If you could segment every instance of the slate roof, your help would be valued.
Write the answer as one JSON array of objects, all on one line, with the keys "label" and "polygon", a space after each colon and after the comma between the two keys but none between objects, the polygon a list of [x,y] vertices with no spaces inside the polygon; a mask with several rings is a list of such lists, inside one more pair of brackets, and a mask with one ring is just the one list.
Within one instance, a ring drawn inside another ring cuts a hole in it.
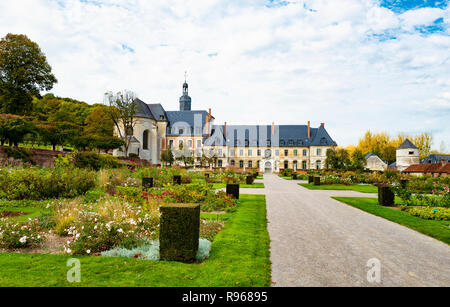
[{"label": "slate roof", "polygon": [[423,164],[428,163],[426,164],[433,163],[446,162],[450,162],[450,155],[441,154],[443,155],[441,155],[437,154],[433,154],[421,160],[422,165]]},{"label": "slate roof", "polygon": [[402,149],[418,149],[409,139],[405,139],[405,140],[397,149],[397,150]]},{"label": "slate roof", "polygon": [[[212,137],[205,141],[205,144],[210,146],[227,144],[229,146],[252,146],[267,147],[267,140],[271,140],[271,146],[276,147],[298,147],[321,146],[334,146],[338,144],[331,138],[324,127],[315,128],[311,128],[311,137],[308,138],[308,125],[274,125],[274,135],[279,135],[278,144],[272,138],[272,125],[231,125],[227,126],[227,140],[225,140],[224,133],[224,125],[213,127]],[[251,130],[253,135],[249,136]]]},{"label": "slate roof", "polygon": [[365,156],[365,160],[366,160],[371,157],[374,156],[379,158],[380,160],[386,164],[388,164],[386,160],[382,159],[377,155],[374,153],[372,152],[370,153]]},{"label": "slate roof", "polygon": [[153,114],[150,108],[146,103],[141,100],[137,98],[134,101],[137,103],[135,116],[138,117],[146,118],[151,119],[156,119]]},{"label": "slate roof", "polygon": [[157,121],[167,121],[168,119],[166,112],[162,106],[161,104],[147,104],[151,112]]},{"label": "slate roof", "polygon": [[202,110],[196,110],[192,111],[166,111],[167,119],[168,117],[169,124],[167,128],[167,136],[175,136],[180,134],[174,132],[172,129],[177,123],[181,124],[182,123],[186,123],[192,128],[194,128],[196,115],[201,115],[201,120],[202,130],[206,124],[206,119],[209,115],[209,112]]}]

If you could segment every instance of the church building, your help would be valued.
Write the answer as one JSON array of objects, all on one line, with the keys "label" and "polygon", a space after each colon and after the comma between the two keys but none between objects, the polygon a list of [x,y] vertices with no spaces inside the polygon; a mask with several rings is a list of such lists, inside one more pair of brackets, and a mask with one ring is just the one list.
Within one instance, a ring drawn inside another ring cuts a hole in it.
[{"label": "church building", "polygon": [[[161,164],[161,151],[170,148],[174,152],[187,151],[196,161],[206,153],[209,157],[214,157],[215,167],[222,167],[233,166],[245,169],[257,169],[262,172],[275,172],[285,169],[304,170],[325,168],[326,151],[337,146],[336,142],[330,137],[323,123],[317,128],[312,127],[309,121],[307,125],[256,125],[215,125],[211,109],[207,110],[192,110],[192,100],[189,94],[189,86],[185,81],[180,102],[180,109],[176,111],[165,111],[161,104],[148,104],[136,98],[137,109],[136,121],[129,149],[129,154],[134,154],[154,164]],[[114,151],[115,156],[124,156],[123,149]]]}]

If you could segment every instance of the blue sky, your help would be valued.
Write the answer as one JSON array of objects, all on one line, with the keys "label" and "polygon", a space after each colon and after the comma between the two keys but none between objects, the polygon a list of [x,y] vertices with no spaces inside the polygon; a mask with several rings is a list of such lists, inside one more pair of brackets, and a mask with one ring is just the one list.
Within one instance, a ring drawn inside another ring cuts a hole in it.
[{"label": "blue sky", "polygon": [[297,0],[202,0],[18,0],[0,2],[0,36],[10,33],[24,33],[40,44],[60,81],[51,92],[93,103],[102,101],[104,91],[134,90],[141,99],[150,103],[161,102],[167,110],[176,110],[186,69],[194,109],[212,109],[217,123],[242,124],[270,123],[285,124],[304,124],[309,120],[318,127],[323,121],[334,139],[342,146],[356,143],[366,130],[386,131],[393,136],[400,132],[414,134],[426,131],[435,134],[434,148],[438,149],[443,141],[450,152],[450,37],[448,1],[428,0]]}]

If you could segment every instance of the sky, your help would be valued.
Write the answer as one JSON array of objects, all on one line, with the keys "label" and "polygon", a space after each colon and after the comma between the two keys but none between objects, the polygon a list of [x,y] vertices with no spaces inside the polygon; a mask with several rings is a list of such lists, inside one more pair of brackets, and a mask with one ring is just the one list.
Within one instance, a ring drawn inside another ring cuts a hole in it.
[{"label": "sky", "polygon": [[428,132],[434,135],[433,148],[439,149],[442,141],[450,152],[450,8],[447,0],[301,0],[297,1],[267,0],[17,0],[0,2],[0,38],[9,33],[24,34],[39,44],[59,81],[51,91],[56,95],[94,103],[103,102],[104,92],[130,90],[147,103],[161,103],[166,110],[178,110],[186,70],[193,110],[211,108],[217,124],[306,124],[308,120],[316,128],[323,122],[334,140],[341,146],[356,144],[367,130],[378,132],[385,131],[395,137],[400,131],[411,135]]}]

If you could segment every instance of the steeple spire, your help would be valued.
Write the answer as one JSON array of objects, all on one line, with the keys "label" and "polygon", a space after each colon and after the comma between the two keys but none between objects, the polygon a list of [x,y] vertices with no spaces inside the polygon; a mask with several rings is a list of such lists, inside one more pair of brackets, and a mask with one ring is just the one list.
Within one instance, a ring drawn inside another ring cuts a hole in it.
[{"label": "steeple spire", "polygon": [[188,94],[187,74],[187,70],[185,73],[185,81],[183,85],[183,95],[180,99],[180,111],[190,111],[191,109],[191,99]]}]

